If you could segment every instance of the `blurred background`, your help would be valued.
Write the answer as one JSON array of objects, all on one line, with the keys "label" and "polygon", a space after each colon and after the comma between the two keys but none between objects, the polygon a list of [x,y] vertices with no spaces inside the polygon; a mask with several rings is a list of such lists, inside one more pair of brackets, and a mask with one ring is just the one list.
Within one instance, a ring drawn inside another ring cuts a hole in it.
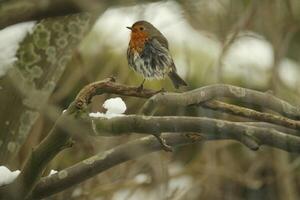
[{"label": "blurred background", "polygon": [[[139,20],[147,20],[159,29],[166,37],[179,74],[184,78],[192,89],[215,83],[227,83],[263,91],[269,91],[295,105],[300,105],[300,0],[294,0],[186,0],[178,0],[134,5],[125,7],[114,7],[107,10],[100,16],[92,30],[79,46],[51,96],[48,105],[54,106],[60,111],[65,109],[84,85],[113,76],[120,83],[137,87],[142,82],[142,77],[131,70],[127,64],[126,53],[130,32],[126,27]],[[48,199],[59,200],[72,199],[77,200],[110,200],[171,199],[181,200],[186,199],[255,200],[259,199],[286,200],[300,200],[300,159],[298,155],[284,152],[280,150],[264,147],[257,152],[253,152],[237,142],[229,141],[214,141],[177,148],[174,153],[159,152],[153,153],[113,168],[93,178]],[[134,134],[118,137],[87,137],[83,130],[78,130],[78,135],[83,137],[72,148],[64,151],[51,163],[50,169],[61,170],[95,154],[142,136]],[[42,114],[33,128],[19,156],[19,162],[22,163],[30,150],[47,134],[54,122]],[[180,108],[170,111],[162,108],[157,114],[162,115],[174,115],[207,116],[243,122],[244,119],[201,108]],[[126,114],[135,114],[145,100],[135,98],[121,97],[127,104]],[[163,88],[168,91],[175,91],[169,79],[162,81],[147,81],[144,87],[158,90]],[[103,111],[102,102],[114,95],[93,97],[92,111]]]}]

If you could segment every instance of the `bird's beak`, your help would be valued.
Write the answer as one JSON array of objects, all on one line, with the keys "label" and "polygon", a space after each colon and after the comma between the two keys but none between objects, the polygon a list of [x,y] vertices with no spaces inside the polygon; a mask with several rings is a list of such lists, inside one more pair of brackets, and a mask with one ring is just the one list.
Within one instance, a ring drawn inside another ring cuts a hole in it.
[{"label": "bird's beak", "polygon": [[125,27],[128,29],[132,30],[132,27]]}]

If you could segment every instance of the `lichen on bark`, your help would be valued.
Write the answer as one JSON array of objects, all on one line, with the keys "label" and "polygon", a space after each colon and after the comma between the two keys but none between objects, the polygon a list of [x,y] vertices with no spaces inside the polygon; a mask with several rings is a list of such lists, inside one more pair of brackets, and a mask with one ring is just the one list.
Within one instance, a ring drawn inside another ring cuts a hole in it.
[{"label": "lichen on bark", "polygon": [[67,63],[71,58],[73,51],[91,27],[91,18],[89,14],[84,13],[66,16],[44,19],[38,22],[33,29],[32,33],[27,35],[21,43],[17,53],[18,60],[14,63],[14,67],[3,77],[0,80],[1,91],[0,96],[0,141],[2,141],[0,147],[0,165],[10,163],[10,159],[14,158],[14,155],[18,152],[19,148],[26,138],[32,127],[38,117],[39,110],[44,106],[48,98],[56,86],[56,84],[63,72]]}]

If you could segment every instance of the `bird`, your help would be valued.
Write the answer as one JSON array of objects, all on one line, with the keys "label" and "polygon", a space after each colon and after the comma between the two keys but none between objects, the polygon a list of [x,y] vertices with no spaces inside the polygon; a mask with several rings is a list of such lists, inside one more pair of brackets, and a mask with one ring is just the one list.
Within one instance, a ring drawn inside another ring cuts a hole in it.
[{"label": "bird", "polygon": [[127,59],[129,67],[139,74],[143,75],[143,81],[138,88],[142,91],[145,80],[158,79],[163,79],[167,76],[170,78],[175,88],[177,89],[181,86],[187,86],[187,84],[178,74],[173,60],[171,55],[169,51],[169,47],[168,42],[165,36],[155,27],[150,23],[146,21],[137,21],[131,26],[127,28],[131,30],[130,39],[127,50]]}]

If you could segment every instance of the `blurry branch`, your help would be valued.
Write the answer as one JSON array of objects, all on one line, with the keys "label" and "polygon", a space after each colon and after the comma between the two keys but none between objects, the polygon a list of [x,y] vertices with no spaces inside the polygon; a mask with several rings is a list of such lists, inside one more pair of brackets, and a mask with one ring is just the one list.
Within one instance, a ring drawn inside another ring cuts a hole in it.
[{"label": "blurry branch", "polygon": [[2,143],[0,146],[0,163],[9,166],[12,162],[36,121],[39,115],[39,112],[47,102],[49,97],[55,88],[57,83],[65,69],[66,65],[72,57],[73,51],[89,31],[94,21],[92,15],[85,13],[77,14],[53,18],[49,18],[39,21],[33,28],[31,34],[27,34],[23,41],[21,42],[16,54],[17,59],[14,63],[12,68],[0,79],[0,84],[2,88],[0,95],[0,131],[0,139]]},{"label": "blurry branch", "polygon": [[237,39],[238,39],[240,32],[247,27],[254,15],[258,5],[258,0],[253,0],[250,4],[246,11],[244,15],[240,17],[236,24],[234,26],[229,34],[225,40],[222,44],[223,46],[221,52],[217,61],[217,72],[216,74],[218,83],[222,83],[223,81],[222,75],[223,67],[223,60],[230,47],[235,41]]},{"label": "blurry branch", "polygon": [[290,43],[292,40],[294,36],[298,31],[300,28],[299,26],[291,25],[292,24],[287,24],[286,31],[280,34],[277,34],[273,40],[272,43],[274,51],[274,63],[272,67],[272,74],[270,82],[270,88],[275,92],[277,92],[277,88],[278,84],[285,86],[285,83],[280,79],[279,74],[279,70],[280,64],[286,55],[289,48]]},{"label": "blurry branch", "polygon": [[[268,93],[264,93],[252,90],[229,85],[212,85],[181,93],[157,93],[157,91],[146,89],[139,93],[136,87],[125,86],[114,82],[114,78],[109,78],[102,81],[95,82],[86,86],[80,91],[75,99],[69,106],[67,110],[60,116],[55,125],[46,138],[33,150],[19,176],[14,183],[8,185],[0,190],[0,199],[20,199],[20,197],[26,197],[28,199],[45,197],[84,180],[96,174],[117,164],[125,161],[131,159],[130,154],[138,156],[156,150],[163,148],[162,144],[150,137],[143,139],[128,144],[127,148],[123,146],[117,149],[118,154],[113,154],[114,150],[91,158],[66,170],[64,170],[53,176],[53,180],[46,178],[38,182],[42,173],[51,160],[62,150],[72,144],[72,138],[74,135],[60,130],[69,126],[72,127],[73,123],[79,120],[83,122],[91,128],[91,121],[96,135],[114,135],[132,133],[130,132],[145,133],[156,135],[166,132],[174,132],[169,134],[166,140],[167,144],[176,146],[182,144],[194,142],[200,138],[207,140],[230,139],[236,140],[242,143],[251,149],[256,150],[262,145],[266,145],[292,152],[300,152],[300,139],[296,133],[292,134],[282,132],[287,129],[298,128],[298,126],[294,127],[282,128],[277,129],[277,125],[262,127],[253,122],[253,125],[242,122],[231,122],[227,121],[201,117],[173,116],[164,116],[160,117],[154,116],[131,115],[109,119],[100,118],[92,120],[89,118],[82,118],[81,115],[86,116],[84,115],[93,96],[106,93],[138,97],[143,98],[149,98],[141,109],[141,113],[149,115],[154,114],[158,105],[173,106],[193,106],[202,105],[223,111],[229,108],[236,111],[240,108],[237,106],[230,107],[230,104],[220,103],[210,104],[209,101],[215,98],[224,97],[228,97],[246,103],[254,103],[293,118],[299,118],[299,109],[280,99]],[[257,119],[258,113],[262,119],[272,116],[272,114],[264,115],[260,115],[258,111],[252,112],[241,107],[241,112],[234,112],[238,114],[247,111],[247,118],[252,119]],[[116,160],[111,163],[106,160],[107,156],[112,160]],[[144,147],[137,152],[136,147]],[[132,143],[135,149],[129,148]],[[85,170],[89,171],[89,173],[81,173]],[[144,144],[149,142],[149,146]],[[17,188],[18,193],[14,192]],[[37,183],[38,187],[34,189]],[[189,134],[186,132],[194,132]],[[175,140],[179,142],[171,142]]]},{"label": "blurry branch", "polygon": [[[99,173],[103,172],[108,169],[124,162],[135,159],[146,154],[157,151],[162,150],[162,147],[155,137],[151,136],[147,136],[127,143],[116,147],[110,150],[100,153],[80,162],[53,175],[49,177],[42,178],[34,190],[31,197],[28,199],[40,199],[62,191],[85,180],[94,176]],[[190,133],[181,134],[173,133],[163,133],[163,137],[169,145],[173,147],[190,144],[202,141],[202,134]]]},{"label": "blurry branch", "polygon": [[0,199],[12,200],[23,199],[30,193],[37,182],[40,178],[44,170],[51,160],[61,151],[66,148],[71,146],[72,142],[69,135],[62,131],[61,132],[61,127],[68,123],[68,119],[67,115],[62,115],[58,120],[46,138],[41,142],[37,148],[33,149],[23,168],[22,169],[21,173],[13,183],[8,185],[5,187],[1,188],[0,193]]},{"label": "blurry branch", "polygon": [[24,1],[16,0],[10,1],[4,1],[0,2],[0,30],[8,26],[21,22],[44,19],[48,17],[61,16],[75,13],[79,13],[80,9],[73,1],[69,0],[53,0],[49,1],[39,0],[28,0]]},{"label": "blurry branch", "polygon": [[[39,20],[44,19],[50,17],[63,16],[78,13],[90,11],[91,12],[100,13],[106,9],[113,6],[123,6],[132,5],[139,1],[129,1],[113,0],[109,1],[79,0],[27,0],[25,1],[21,0],[13,0],[9,1],[0,1],[0,30],[10,25],[22,22],[28,21]],[[156,0],[145,0],[142,2],[153,2]]]},{"label": "blurry branch", "polygon": [[[5,143],[1,146],[0,163],[8,162],[19,149],[20,144],[22,144],[35,121],[37,119],[38,113],[44,105],[59,79],[64,70],[67,63],[70,59],[75,48],[92,26],[94,16],[84,13],[60,17],[45,19],[36,25],[32,34],[27,36],[22,43],[17,54],[18,59],[15,63],[15,66],[5,78],[0,81],[6,89],[0,95],[4,97],[1,106],[10,111],[10,119],[6,112],[0,114],[0,119],[5,119],[0,121],[0,127],[7,119],[12,125],[20,123],[19,126],[14,126],[15,131],[6,131],[5,128],[13,129],[5,124],[0,138],[5,138]],[[60,133],[60,129],[61,121],[65,121],[64,116],[59,120],[46,139],[39,145],[44,148],[33,150],[30,156],[17,179],[11,184],[0,189],[0,199],[21,199],[31,192],[36,183],[39,179],[44,169],[51,160],[56,155],[66,146],[70,146],[69,136]],[[13,151],[9,151],[6,143],[10,144],[14,141],[15,147]],[[35,74],[36,70],[41,73],[39,75]],[[21,114],[21,119],[18,118]]]}]

